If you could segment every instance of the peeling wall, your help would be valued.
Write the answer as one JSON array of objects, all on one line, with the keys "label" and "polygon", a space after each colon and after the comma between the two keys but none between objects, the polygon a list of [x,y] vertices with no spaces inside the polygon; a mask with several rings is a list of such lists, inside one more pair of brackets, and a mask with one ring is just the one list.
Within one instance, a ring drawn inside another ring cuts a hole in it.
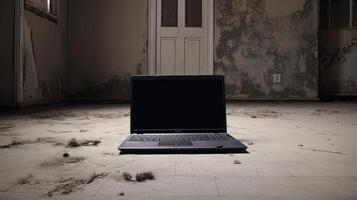
[{"label": "peeling wall", "polygon": [[135,74],[147,74],[147,12],[148,4],[147,0],[107,0],[103,1],[93,0],[76,0],[70,2],[69,27],[69,78],[70,98],[75,99],[125,99],[129,98],[129,76]]},{"label": "peeling wall", "polygon": [[[226,81],[227,98],[240,98],[244,97],[255,98],[315,98],[318,94],[318,75],[317,22],[317,15],[318,9],[317,0],[216,0],[215,13],[215,74],[220,74],[225,75]],[[281,83],[273,83],[272,77],[274,73],[281,73]]]},{"label": "peeling wall", "polygon": [[357,30],[346,30],[322,29],[319,33],[319,61],[319,90],[322,95],[357,95]]},{"label": "peeling wall", "polygon": [[24,29],[24,71],[24,103],[34,103],[52,101],[64,99],[66,95],[67,69],[67,0],[60,0],[58,9],[58,22],[57,24],[45,18],[39,16],[29,11],[25,10]]},{"label": "peeling wall", "polygon": [[14,76],[14,16],[15,6],[13,0],[1,0],[0,3],[0,63],[0,104],[11,104],[15,103],[14,97],[15,93]]}]

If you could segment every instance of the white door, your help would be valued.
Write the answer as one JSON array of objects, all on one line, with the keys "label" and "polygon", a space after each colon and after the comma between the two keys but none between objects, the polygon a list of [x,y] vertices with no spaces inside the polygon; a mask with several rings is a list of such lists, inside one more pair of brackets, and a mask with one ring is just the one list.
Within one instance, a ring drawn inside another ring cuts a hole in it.
[{"label": "white door", "polygon": [[157,60],[156,70],[157,74],[165,75],[200,74],[207,74],[211,73],[209,67],[209,59],[208,22],[210,21],[208,17],[209,1],[207,0],[157,0],[157,40],[156,52]]}]

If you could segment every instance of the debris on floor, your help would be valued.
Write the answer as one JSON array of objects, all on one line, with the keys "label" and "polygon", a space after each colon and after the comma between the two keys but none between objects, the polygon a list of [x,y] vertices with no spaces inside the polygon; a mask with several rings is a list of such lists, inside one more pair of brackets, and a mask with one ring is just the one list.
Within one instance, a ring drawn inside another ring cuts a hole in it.
[{"label": "debris on floor", "polygon": [[43,167],[55,167],[62,166],[66,164],[73,163],[77,163],[85,160],[86,158],[81,156],[79,157],[71,157],[67,156],[69,157],[57,158],[56,158],[52,160],[47,160],[41,163],[40,166]]},{"label": "debris on floor", "polygon": [[0,132],[5,132],[10,130],[8,129],[12,129],[14,125],[10,124],[0,124]]},{"label": "debris on floor", "polygon": [[67,152],[63,154],[64,159],[65,158],[69,157],[69,152],[68,154]]},{"label": "debris on floor", "polygon": [[124,196],[125,195],[124,192],[122,192],[117,195],[121,196]]},{"label": "debris on floor", "polygon": [[132,175],[130,173],[124,172],[123,175],[124,180],[128,181],[132,181]]},{"label": "debris on floor", "polygon": [[37,184],[40,182],[37,180],[35,180],[33,175],[31,174],[28,175],[24,177],[22,177],[17,180],[17,184],[22,184],[20,185],[29,184]]},{"label": "debris on floor", "polygon": [[66,179],[61,179],[57,181],[58,185],[55,186],[55,188],[47,192],[47,194],[50,198],[51,197],[56,194],[64,194],[64,195],[81,190],[83,189],[83,185],[92,183],[93,182],[97,179],[106,177],[108,174],[109,173],[102,173],[96,174],[98,173],[93,173],[89,178],[77,179],[73,177]]},{"label": "debris on floor", "polygon": [[107,114],[93,114],[91,115],[97,118],[108,119],[115,119],[124,117],[128,117],[129,115],[129,113],[109,113]]},{"label": "debris on floor", "polygon": [[62,143],[57,141],[50,137],[45,137],[47,138],[38,138],[34,140],[28,139],[24,140],[20,139],[14,139],[11,143],[4,145],[0,145],[0,149],[3,148],[11,148],[11,147],[23,145],[28,144],[46,143],[52,143],[56,145],[63,145]]},{"label": "debris on floor", "polygon": [[302,144],[297,145],[300,147],[301,147],[305,146]]},{"label": "debris on floor", "polygon": [[311,113],[311,115],[315,115],[318,116],[323,114],[328,115],[337,114],[340,112],[336,110],[320,109],[316,109],[315,111]]},{"label": "debris on floor", "polygon": [[109,174],[104,172],[103,173],[97,174],[98,173],[93,173],[92,176],[90,176],[86,183],[89,184],[95,180],[95,179],[99,178],[103,178],[107,176]]},{"label": "debris on floor", "polygon": [[[234,115],[238,116],[242,115],[246,115],[252,118],[275,118],[279,117],[283,115],[283,113],[275,111],[273,110],[266,109],[262,109],[262,110],[251,111],[239,110],[232,110],[227,112],[227,115]],[[286,113],[284,113],[284,114],[288,114]]]},{"label": "debris on floor", "polygon": [[154,174],[150,171],[146,172],[144,172],[136,174],[136,178],[135,176],[137,182],[142,182],[146,180],[153,180],[155,179]]},{"label": "debris on floor", "polygon": [[79,147],[80,145],[75,138],[73,138],[67,143],[66,147],[74,148],[75,147]]},{"label": "debris on floor", "polygon": [[102,142],[99,140],[82,140],[84,141],[77,140],[74,138],[73,138],[68,142],[66,147],[71,148],[73,148],[83,146],[96,146],[100,143]]},{"label": "debris on floor", "polygon": [[48,130],[48,132],[51,132],[57,134],[66,133],[70,133],[74,131],[60,131]]},{"label": "debris on floor", "polygon": [[49,112],[41,112],[33,114],[31,116],[32,119],[42,120],[46,119],[55,120],[59,120],[61,121],[67,118],[72,118],[76,116],[74,113],[70,112],[66,112],[60,111],[61,112],[55,111],[57,112],[51,111]]},{"label": "debris on floor", "polygon": [[252,142],[248,142],[248,145],[254,145],[254,143]]},{"label": "debris on floor", "polygon": [[306,150],[310,150],[314,152],[321,152],[328,153],[339,154],[343,154],[345,153],[336,151],[324,150],[311,148],[307,148]]},{"label": "debris on floor", "polygon": [[82,179],[78,179],[70,178],[68,179],[59,181],[59,184],[55,186],[55,188],[47,192],[47,194],[50,198],[51,197],[56,194],[68,194],[83,189],[82,186],[83,185],[86,183],[86,180]]},{"label": "debris on floor", "polygon": [[84,146],[96,146],[100,143],[102,142],[99,140],[85,140],[79,143],[81,144],[79,145]]},{"label": "debris on floor", "polygon": [[117,153],[113,153],[105,152],[101,154],[104,156],[116,156],[119,154]]},{"label": "debris on floor", "polygon": [[242,162],[238,160],[234,160],[233,163],[236,164],[242,164]]}]

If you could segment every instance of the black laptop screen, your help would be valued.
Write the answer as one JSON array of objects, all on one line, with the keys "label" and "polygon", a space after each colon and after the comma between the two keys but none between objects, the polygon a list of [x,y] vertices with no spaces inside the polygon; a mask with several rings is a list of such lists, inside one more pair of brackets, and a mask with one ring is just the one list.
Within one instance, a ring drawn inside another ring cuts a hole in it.
[{"label": "black laptop screen", "polygon": [[131,116],[131,133],[148,132],[146,133],[155,132],[226,132],[226,119],[225,108],[224,85],[224,80],[222,76],[132,76],[132,93]]}]

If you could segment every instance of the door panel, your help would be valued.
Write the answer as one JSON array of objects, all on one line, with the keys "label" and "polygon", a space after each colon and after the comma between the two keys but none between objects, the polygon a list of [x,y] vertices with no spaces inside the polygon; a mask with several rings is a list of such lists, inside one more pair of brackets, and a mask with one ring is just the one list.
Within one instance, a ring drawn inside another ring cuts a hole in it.
[{"label": "door panel", "polygon": [[161,38],[161,48],[160,46],[161,52],[161,61],[160,74],[173,74],[175,73],[176,61],[176,54],[177,42],[177,38]]},{"label": "door panel", "polygon": [[[208,42],[207,13],[208,5],[207,0],[158,0],[157,3],[157,71],[158,74],[170,74],[174,75],[187,74],[207,74],[209,70],[207,65],[208,61]],[[176,20],[176,16],[172,16],[173,13],[178,16]],[[176,21],[177,23],[177,27],[174,26]]]},{"label": "door panel", "polygon": [[201,39],[199,38],[185,38],[185,74],[200,74],[201,60]]}]

